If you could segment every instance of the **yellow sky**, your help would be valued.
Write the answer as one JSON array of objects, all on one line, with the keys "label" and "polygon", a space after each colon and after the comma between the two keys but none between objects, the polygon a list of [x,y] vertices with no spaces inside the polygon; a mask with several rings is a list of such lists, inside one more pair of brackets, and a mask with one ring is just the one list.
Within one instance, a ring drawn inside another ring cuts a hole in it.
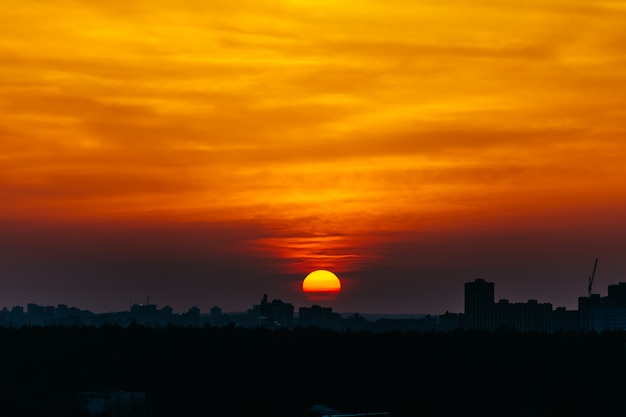
[{"label": "yellow sky", "polygon": [[337,237],[411,230],[452,230],[492,222],[511,225],[528,217],[565,218],[599,209],[616,210],[625,206],[626,160],[626,3],[622,1],[408,1],[164,1],[7,0],[0,10],[0,180],[1,216],[6,219],[61,221],[72,219],[143,219],[171,221],[258,222],[279,230],[256,243],[270,250],[317,245],[308,236],[329,240],[330,248],[357,245]]}]

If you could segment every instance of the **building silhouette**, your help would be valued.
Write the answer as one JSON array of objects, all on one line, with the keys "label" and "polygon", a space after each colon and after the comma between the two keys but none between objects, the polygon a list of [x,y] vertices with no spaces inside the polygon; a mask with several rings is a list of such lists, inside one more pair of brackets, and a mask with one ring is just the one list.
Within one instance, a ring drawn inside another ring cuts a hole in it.
[{"label": "building silhouette", "polygon": [[579,330],[583,332],[587,332],[592,330],[596,330],[602,327],[602,313],[601,309],[602,305],[602,300],[599,294],[592,294],[587,297],[579,297],[578,300],[579,322]]},{"label": "building silhouette", "polygon": [[622,282],[621,283],[610,285],[608,287],[608,293],[606,301],[609,306],[613,307],[622,308],[626,308],[626,283]]},{"label": "building silhouette", "polygon": [[313,305],[310,307],[299,307],[299,325],[303,327],[308,327],[331,328],[333,325],[333,312],[331,307],[322,307],[318,305]]},{"label": "building silhouette", "polygon": [[457,330],[463,328],[463,313],[454,313],[446,311],[444,314],[439,316],[439,321],[438,323],[440,331],[445,332],[449,332]]},{"label": "building silhouette", "polygon": [[289,303],[285,303],[280,300],[275,299],[268,303],[268,294],[264,294],[260,304],[254,306],[249,310],[249,314],[255,318],[258,324],[267,327],[284,327],[291,328],[294,324],[294,305]]},{"label": "building silhouette", "polygon": [[564,307],[558,307],[552,311],[553,332],[563,332],[561,333],[577,332],[579,329],[579,314],[578,310],[568,310]]},{"label": "building silhouette", "polygon": [[[501,299],[495,304],[494,299],[495,283],[476,278],[475,282],[465,282],[465,311],[463,321],[463,328],[470,330],[486,330],[493,331],[500,328],[513,329],[520,332],[541,332],[552,333],[554,329],[553,306],[549,303],[540,303],[534,299],[529,300],[525,303],[512,303],[505,299]],[[561,319],[566,320],[563,314]]]},{"label": "building silhouette", "polygon": [[513,309],[513,326],[517,331],[524,332],[541,332],[552,333],[553,327],[552,318],[552,304],[548,303],[538,303],[537,300],[532,299],[525,303],[515,303]]},{"label": "building silhouette", "polygon": [[497,328],[503,328],[510,329],[515,328],[515,304],[510,302],[506,299],[501,299],[495,304],[494,308],[495,320]]},{"label": "building silhouette", "polygon": [[608,286],[608,296],[602,297],[598,294],[591,294],[587,297],[578,297],[579,325],[580,330],[585,332],[592,331],[597,332],[619,330],[626,330],[626,283],[622,282]]},{"label": "building silhouette", "polygon": [[583,333],[626,330],[626,282],[609,285],[607,296],[592,293],[578,298],[578,310],[572,310],[531,299],[526,302],[512,302],[507,299],[501,299],[495,302],[495,283],[479,279],[464,283],[464,313],[449,312],[439,315],[409,315],[412,317],[393,317],[393,315],[352,314],[333,312],[333,308],[316,305],[298,308],[298,314],[294,315],[295,305],[275,299],[269,302],[267,294],[263,294],[261,301],[246,311],[225,313],[217,306],[212,307],[209,314],[202,315],[199,307],[193,306],[183,313],[175,313],[170,305],[158,309],[156,304],[134,304],[126,311],[97,314],[59,303],[56,307],[28,303],[26,308],[20,306],[0,308],[0,328],[17,328],[25,326],[94,326],[111,325],[127,327],[133,324],[148,327],[185,326],[233,326],[246,328],[263,327],[270,329],[302,327],[316,327],[338,331],[360,331],[383,332],[387,331],[448,332],[459,330],[481,330],[492,331],[507,329],[522,332],[579,332]]},{"label": "building silhouette", "polygon": [[90,392],[82,392],[79,394],[80,400],[80,406],[84,416],[111,417],[146,417],[146,396],[145,392],[111,391],[94,391]]},{"label": "building silhouette", "polygon": [[465,327],[469,329],[474,329],[495,330],[495,326],[494,283],[485,281],[484,279],[476,279],[474,282],[465,282],[465,302],[464,306],[465,322]]}]

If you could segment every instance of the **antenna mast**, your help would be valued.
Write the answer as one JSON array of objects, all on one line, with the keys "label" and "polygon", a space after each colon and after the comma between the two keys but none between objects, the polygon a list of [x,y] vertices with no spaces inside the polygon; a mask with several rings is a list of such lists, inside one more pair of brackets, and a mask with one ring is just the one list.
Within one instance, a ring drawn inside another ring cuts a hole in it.
[{"label": "antenna mast", "polygon": [[596,257],[592,274],[588,279],[588,296],[590,299],[592,292],[592,286],[595,275],[598,260]]}]

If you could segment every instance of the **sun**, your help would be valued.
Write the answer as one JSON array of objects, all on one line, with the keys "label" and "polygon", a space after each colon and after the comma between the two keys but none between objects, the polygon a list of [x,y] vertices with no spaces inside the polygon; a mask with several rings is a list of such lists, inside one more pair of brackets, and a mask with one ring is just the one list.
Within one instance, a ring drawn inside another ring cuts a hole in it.
[{"label": "sun", "polygon": [[335,274],[327,270],[317,270],[308,274],[302,282],[302,290],[307,297],[312,300],[334,300],[341,290],[341,282]]}]

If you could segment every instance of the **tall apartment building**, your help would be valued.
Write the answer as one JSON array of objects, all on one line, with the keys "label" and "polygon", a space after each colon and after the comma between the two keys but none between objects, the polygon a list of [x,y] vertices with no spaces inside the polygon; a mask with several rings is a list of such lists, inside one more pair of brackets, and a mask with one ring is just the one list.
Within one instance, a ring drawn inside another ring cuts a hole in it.
[{"label": "tall apartment building", "polygon": [[495,321],[494,286],[494,282],[487,282],[483,279],[476,279],[474,282],[465,282],[465,294],[464,317],[465,322],[464,326],[469,329],[476,329],[495,330],[496,326]]},{"label": "tall apartment building", "polygon": [[299,324],[304,327],[308,327],[331,328],[333,324],[333,312],[331,307],[322,307],[318,305],[313,305],[310,307],[299,307]]}]

